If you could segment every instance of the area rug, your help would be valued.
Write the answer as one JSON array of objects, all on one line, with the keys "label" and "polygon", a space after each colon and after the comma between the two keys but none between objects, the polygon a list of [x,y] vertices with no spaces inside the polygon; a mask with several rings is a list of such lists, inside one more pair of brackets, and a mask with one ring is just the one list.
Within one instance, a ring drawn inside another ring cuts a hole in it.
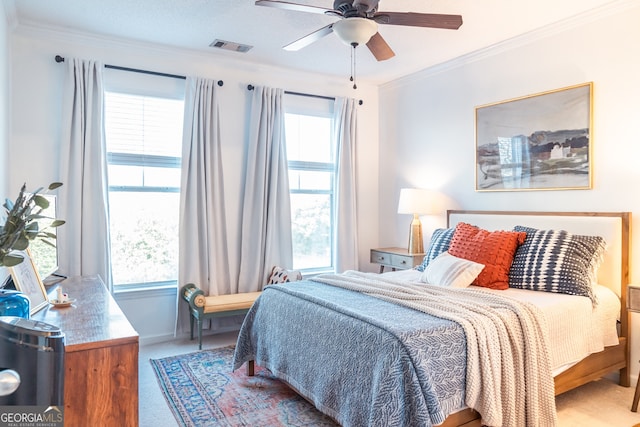
[{"label": "area rug", "polygon": [[179,425],[187,427],[196,426],[212,426],[238,427],[319,426],[334,427],[338,425],[333,420],[316,410],[313,406],[284,383],[273,377],[268,370],[256,366],[254,377],[247,376],[245,366],[232,373],[233,346],[182,355],[150,360],[162,391]]}]

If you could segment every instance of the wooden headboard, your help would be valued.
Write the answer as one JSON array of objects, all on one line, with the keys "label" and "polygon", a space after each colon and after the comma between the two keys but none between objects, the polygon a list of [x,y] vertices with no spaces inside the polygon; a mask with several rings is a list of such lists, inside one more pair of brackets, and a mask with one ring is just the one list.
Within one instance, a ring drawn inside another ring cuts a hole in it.
[{"label": "wooden headboard", "polygon": [[[620,374],[620,385],[630,386],[630,376],[629,361],[630,357],[629,334],[629,314],[627,308],[627,287],[629,278],[630,228],[631,213],[627,212],[540,212],[451,210],[446,213],[449,228],[460,222],[465,222],[489,230],[511,230],[516,224],[541,229],[562,229],[574,234],[602,236],[608,244],[603,262],[598,272],[598,282],[612,289],[621,298],[620,328],[619,332],[620,340],[619,345],[607,347],[601,352],[592,354],[554,378],[556,395],[618,370]],[[472,418],[463,420],[468,424]],[[475,413],[477,421],[481,417]]]},{"label": "wooden headboard", "polygon": [[574,234],[602,236],[607,243],[607,248],[603,262],[598,271],[598,279],[599,283],[612,289],[621,299],[621,336],[628,336],[628,314],[626,306],[627,288],[629,281],[630,222],[631,218],[631,212],[540,212],[451,210],[447,212],[447,221],[449,228],[460,222],[465,222],[489,230],[511,230],[516,224],[541,229],[562,229]]}]

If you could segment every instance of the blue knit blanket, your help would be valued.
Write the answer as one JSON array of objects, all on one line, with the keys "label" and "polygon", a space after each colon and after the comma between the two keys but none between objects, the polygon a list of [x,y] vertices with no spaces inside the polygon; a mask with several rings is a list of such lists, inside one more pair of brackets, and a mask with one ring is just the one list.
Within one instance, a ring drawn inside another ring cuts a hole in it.
[{"label": "blue knit blanket", "polygon": [[[465,388],[467,384],[467,341],[464,327],[452,320],[413,307],[415,297],[409,297],[410,302],[403,301],[406,290],[392,283],[369,287],[370,278],[355,273],[348,277],[341,275],[322,276],[315,280],[268,286],[249,312],[240,331],[234,359],[234,369],[238,369],[245,361],[254,360],[290,385],[319,409],[345,426],[430,426],[442,423],[449,414],[465,406]],[[403,294],[398,298],[388,295],[399,292]]]}]

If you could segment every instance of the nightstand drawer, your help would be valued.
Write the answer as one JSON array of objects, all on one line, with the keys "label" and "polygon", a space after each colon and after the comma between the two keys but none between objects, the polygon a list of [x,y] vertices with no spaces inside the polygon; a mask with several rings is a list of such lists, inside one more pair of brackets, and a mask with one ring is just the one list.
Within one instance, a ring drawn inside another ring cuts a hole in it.
[{"label": "nightstand drawer", "polygon": [[410,255],[403,256],[401,255],[397,255],[391,254],[391,266],[396,268],[405,269],[413,268],[413,261],[414,257]]},{"label": "nightstand drawer", "polygon": [[370,262],[372,263],[384,265],[391,265],[391,259],[392,255],[388,253],[382,252],[375,250],[371,250],[370,255]]}]

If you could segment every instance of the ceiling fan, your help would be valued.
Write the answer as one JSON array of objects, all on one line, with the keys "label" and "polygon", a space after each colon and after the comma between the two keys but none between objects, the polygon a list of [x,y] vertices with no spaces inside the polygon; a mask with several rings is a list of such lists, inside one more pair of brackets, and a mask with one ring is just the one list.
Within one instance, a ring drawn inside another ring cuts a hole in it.
[{"label": "ceiling fan", "polygon": [[265,6],[283,9],[329,15],[341,18],[341,20],[321,28],[285,46],[285,50],[298,50],[334,32],[346,44],[355,47],[365,42],[371,52],[378,61],[383,61],[391,58],[396,55],[377,30],[377,24],[449,29],[458,29],[462,24],[462,17],[458,15],[433,14],[406,12],[378,12],[378,6],[379,0],[335,0],[332,9],[283,1],[271,0],[259,0],[254,3],[259,6]]}]

